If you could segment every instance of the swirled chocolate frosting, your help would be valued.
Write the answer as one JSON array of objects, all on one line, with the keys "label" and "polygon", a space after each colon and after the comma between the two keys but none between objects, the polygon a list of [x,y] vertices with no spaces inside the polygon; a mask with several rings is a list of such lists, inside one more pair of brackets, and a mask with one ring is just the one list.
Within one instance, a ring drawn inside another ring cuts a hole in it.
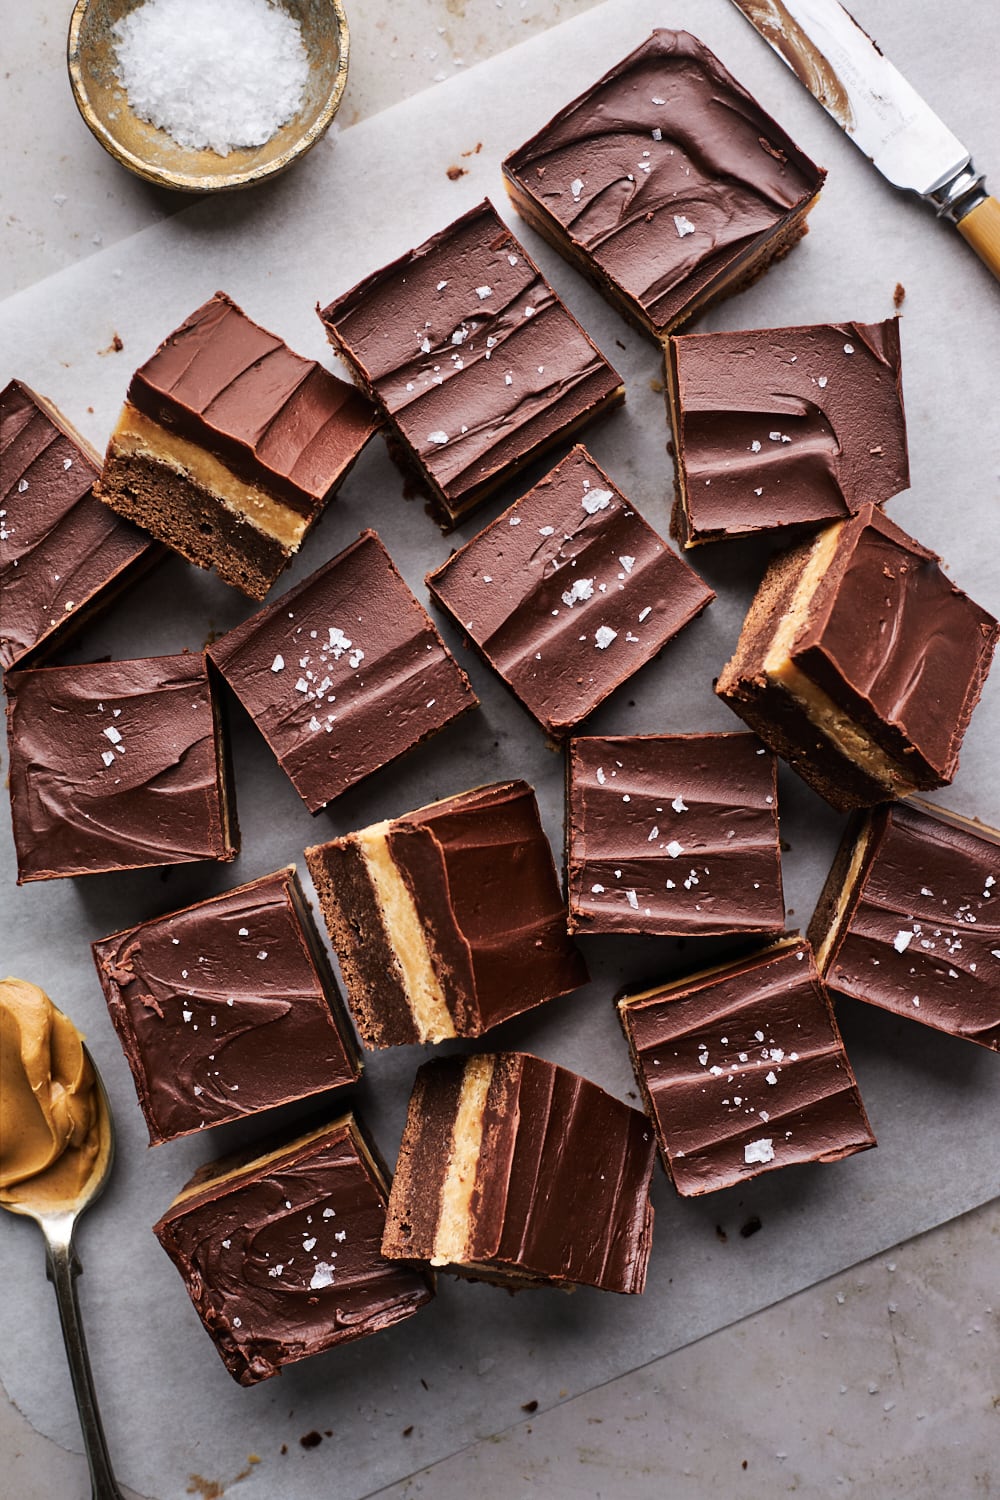
[{"label": "swirled chocolate frosting", "polygon": [[732,932],[779,933],[784,929],[775,757],[751,734],[703,734],[572,739],[568,752],[567,869],[571,929],[580,932],[624,932],[671,935],[705,935]]},{"label": "swirled chocolate frosting", "polygon": [[393,424],[411,462],[426,479],[441,506],[453,519],[485,497],[489,488],[624,394],[621,380],[556,295],[487,199],[457,221],[330,304],[320,314],[331,340]]},{"label": "swirled chocolate frosting", "polygon": [[647,40],[559,113],[503,164],[517,208],[566,255],[582,258],[604,288],[618,295],[647,328],[662,335],[728,282],[739,279],[754,254],[766,254],[768,243],[792,217],[806,210],[826,177],[699,40],[682,31],[655,30]]},{"label": "swirled chocolate frosting", "polygon": [[845,323],[765,330],[682,335],[669,340],[670,409],[680,481],[680,503],[673,527],[687,544],[798,523],[832,521],[853,514],[866,502],[880,503],[908,486],[909,478],[902,396],[898,319],[892,317],[879,324]]},{"label": "swirled chocolate frosting", "polygon": [[51,404],[16,379],[0,393],[0,667],[4,670],[55,646],[118,586],[124,584],[141,565],[153,562],[160,553],[149,537],[117,517],[93,498],[92,485],[100,470],[100,462]]},{"label": "swirled chocolate frosting", "polygon": [[133,375],[128,391],[128,403],[164,428],[205,448],[248,484],[260,484],[308,516],[316,510],[374,432],[378,422],[370,403],[353,386],[335,377],[317,363],[292,352],[282,339],[258,326],[225,292],[219,292],[190,315]]},{"label": "swirled chocolate frosting", "polygon": [[384,1172],[354,1116],[348,1116],[285,1147],[233,1166],[222,1162],[199,1171],[153,1228],[180,1273],[197,1311],[232,1376],[246,1387],[277,1373],[283,1365],[386,1328],[412,1315],[433,1296],[433,1285],[425,1272],[383,1259],[380,1249],[388,1187]]},{"label": "swirled chocolate frosting", "polygon": [[565,735],[619,685],[647,662],[714,599],[714,593],[648,524],[582,446],[577,446],[554,470],[426,579],[432,595],[452,616],[540,724],[552,735]]},{"label": "swirled chocolate frosting", "polygon": [[587,967],[566,933],[566,909],[532,789],[523,780],[486,786],[448,798],[371,828],[305,851],[361,1034],[370,1048],[439,1040],[453,1036],[477,1036],[513,1016],[587,983]]},{"label": "swirled chocolate frosting", "polygon": [[760,1173],[796,1163],[836,1160],[876,1144],[809,943],[789,938],[743,960],[641,993],[621,997],[619,1010],[639,1081],[655,1124],[664,1163],[679,1193],[689,1197],[734,1186]]},{"label": "swirled chocolate frosting", "polygon": [[337,991],[292,868],[287,868],[220,895],[93,943],[93,953],[109,1010],[132,1073],[153,1144],[353,1082],[360,1072],[360,1062]]},{"label": "swirled chocolate frosting", "polygon": [[923,785],[934,786],[951,780],[957,769],[960,744],[987,673],[998,634],[998,623],[955,585],[942,568],[940,559],[870,504],[865,506],[841,530],[836,556],[811,597],[808,616],[793,645],[794,664],[893,755],[905,756],[910,775]]},{"label": "swirled chocolate frosting", "polygon": [[7,675],[10,788],[19,882],[209,859],[234,859],[239,844],[231,832],[221,742],[203,653],[26,670]]},{"label": "swirled chocolate frosting", "polygon": [[315,813],[331,799],[436,732],[478,701],[460,667],[445,647],[429,617],[408,588],[376,533],[368,531],[302,583],[209,646],[209,655],[254,720],[310,811]]},{"label": "swirled chocolate frosting", "polygon": [[879,808],[850,830],[810,930],[830,989],[1000,1051],[1000,832],[923,803],[902,803]]}]

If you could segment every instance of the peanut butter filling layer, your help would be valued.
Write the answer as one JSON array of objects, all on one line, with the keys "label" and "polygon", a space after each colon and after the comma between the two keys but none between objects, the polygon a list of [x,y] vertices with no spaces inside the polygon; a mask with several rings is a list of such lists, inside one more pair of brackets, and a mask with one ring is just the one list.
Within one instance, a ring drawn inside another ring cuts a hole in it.
[{"label": "peanut butter filling layer", "polygon": [[126,402],[111,438],[110,455],[125,458],[137,455],[164,464],[187,477],[212,494],[229,510],[290,551],[298,549],[309,524],[308,519],[267,492],[240,479],[216,457],[196,444],[168,430]]},{"label": "peanut butter filling layer", "polygon": [[837,523],[821,534],[815,543],[797,584],[790,606],[780,620],[764,658],[763,671],[769,680],[782,688],[800,705],[815,728],[847,759],[884,785],[888,794],[904,796],[915,789],[916,783],[904,777],[895,761],[879,748],[833,700],[795,665],[791,655],[797,636],[806,623],[813,596],[835,555],[843,523]]},{"label": "peanut butter filling layer", "polygon": [[847,871],[844,876],[836,903],[831,912],[828,925],[818,942],[812,938],[817,966],[821,974],[825,974],[831,949],[841,928],[867,854],[872,832],[871,818],[869,816],[855,844]]},{"label": "peanut butter filling layer", "polygon": [[392,858],[386,836],[391,825],[388,819],[357,834],[356,839],[373,886],[387,936],[403,976],[406,995],[421,1042],[435,1043],[457,1035],[435,968],[413,897]]},{"label": "peanut butter filling layer", "polygon": [[451,1152],[441,1192],[439,1217],[430,1264],[435,1267],[462,1263],[467,1257],[470,1238],[470,1209],[482,1147],[484,1114],[495,1063],[493,1056],[476,1056],[469,1059],[464,1069],[460,1096],[453,1129]]}]

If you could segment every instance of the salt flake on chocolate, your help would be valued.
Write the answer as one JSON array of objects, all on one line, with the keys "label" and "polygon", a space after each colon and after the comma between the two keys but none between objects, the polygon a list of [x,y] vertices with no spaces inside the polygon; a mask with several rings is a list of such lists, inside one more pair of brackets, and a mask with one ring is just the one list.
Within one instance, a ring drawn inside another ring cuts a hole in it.
[{"label": "salt flake on chocolate", "polygon": [[581,501],[582,508],[589,514],[593,515],[609,506],[612,498],[611,492],[607,490],[592,490],[585,494]]}]

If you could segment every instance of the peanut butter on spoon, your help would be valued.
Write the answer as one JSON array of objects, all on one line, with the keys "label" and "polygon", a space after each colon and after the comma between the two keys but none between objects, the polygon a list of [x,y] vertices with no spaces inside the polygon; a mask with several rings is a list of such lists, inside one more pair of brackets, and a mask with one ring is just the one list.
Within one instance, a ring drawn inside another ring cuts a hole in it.
[{"label": "peanut butter on spoon", "polygon": [[122,1500],[111,1466],[97,1404],[74,1282],[81,1269],[72,1244],[76,1220],[101,1193],[111,1169],[114,1139],[113,1122],[103,1084],[76,1028],[38,986],[10,977],[0,983],[0,1207],[36,1221],[45,1239],[48,1273],[54,1287],[91,1476],[93,1500]]},{"label": "peanut butter on spoon", "polygon": [[0,1200],[10,1202],[29,1196],[34,1205],[54,1208],[76,1202],[91,1177],[101,1144],[95,1076],[79,1032],[36,985],[10,978],[0,983]]}]

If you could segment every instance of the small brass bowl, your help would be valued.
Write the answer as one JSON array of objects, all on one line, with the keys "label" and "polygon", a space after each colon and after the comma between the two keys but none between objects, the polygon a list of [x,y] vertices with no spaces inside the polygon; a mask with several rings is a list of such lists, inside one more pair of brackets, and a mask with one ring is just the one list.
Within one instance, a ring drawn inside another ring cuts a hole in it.
[{"label": "small brass bowl", "polygon": [[77,0],[71,16],[68,41],[68,65],[75,101],[84,120],[101,145],[128,170],[159,186],[194,194],[242,188],[276,176],[311,149],[327,130],[340,104],[346,84],[349,54],[349,30],[342,0],[281,0],[282,5],[300,24],[309,62],[309,78],[299,112],[263,146],[232,150],[225,158],[209,149],[198,150],[182,147],[166,132],[137,117],[125,91],[115,75],[115,40],[111,27],[142,0]]}]

